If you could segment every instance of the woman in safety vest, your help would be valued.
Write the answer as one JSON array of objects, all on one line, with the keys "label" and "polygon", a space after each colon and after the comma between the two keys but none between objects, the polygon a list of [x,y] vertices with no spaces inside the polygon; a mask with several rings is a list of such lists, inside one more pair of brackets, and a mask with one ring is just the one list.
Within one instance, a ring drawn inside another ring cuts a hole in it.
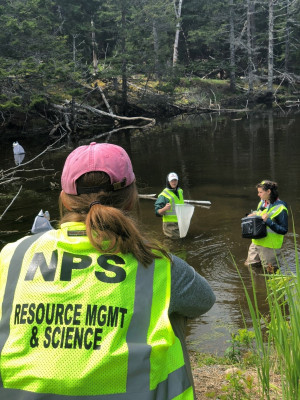
[{"label": "woman in safety vest", "polygon": [[163,218],[163,232],[166,236],[171,238],[176,239],[180,238],[177,215],[176,216],[175,205],[178,204],[184,204],[183,191],[178,185],[179,180],[178,175],[174,172],[172,172],[167,175],[166,182],[166,187],[159,195],[155,203],[155,211],[156,215]]},{"label": "woman in safety vest", "polygon": [[279,199],[278,188],[277,183],[269,180],[265,180],[256,185],[260,199],[260,201],[256,211],[248,216],[256,215],[261,216],[266,225],[267,236],[259,239],[252,239],[252,242],[249,248],[248,255],[245,265],[257,267],[262,267],[269,272],[274,272],[278,269],[280,250],[282,246],[284,236],[288,230],[288,215],[287,204],[283,201]]},{"label": "woman in safety vest", "polygon": [[208,311],[215,302],[215,296],[207,281],[183,260],[165,251],[141,233],[132,215],[138,200],[135,178],[130,159],[124,149],[116,145],[91,143],[77,148],[67,157],[61,177],[62,190],[60,196],[61,221],[59,229],[25,237],[4,247],[0,254],[0,399],[60,400],[64,399],[101,400],[194,400],[193,381],[184,336],[185,318],[194,318]]}]

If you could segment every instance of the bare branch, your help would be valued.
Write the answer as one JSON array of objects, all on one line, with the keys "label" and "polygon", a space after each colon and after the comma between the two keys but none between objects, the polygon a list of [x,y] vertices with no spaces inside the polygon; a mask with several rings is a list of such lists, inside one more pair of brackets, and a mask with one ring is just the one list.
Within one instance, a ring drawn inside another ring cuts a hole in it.
[{"label": "bare branch", "polygon": [[119,131],[121,131],[129,129],[140,129],[138,130],[144,129],[142,130],[147,129],[153,126],[153,125],[154,124],[150,123],[146,125],[141,127],[141,126],[130,125],[128,126],[116,128],[108,132],[102,133],[86,140],[81,140],[80,139],[79,144],[88,143],[91,141],[98,139],[105,136],[110,136],[110,135]]},{"label": "bare branch", "polygon": [[112,108],[111,108],[109,103],[108,102],[104,93],[100,85],[97,84],[97,89],[99,90],[103,100],[109,112],[109,113],[113,115],[113,113]]},{"label": "bare branch", "polygon": [[[74,103],[75,107],[79,109],[86,110],[87,110],[97,115],[105,116],[116,120],[127,121],[134,121],[141,120],[150,122],[151,125],[154,125],[157,121],[153,118],[149,118],[140,116],[136,117],[130,117],[120,116],[103,111],[88,105],[76,103]],[[59,109],[63,109],[63,107],[58,105],[52,105],[55,107]],[[66,104],[69,104],[68,100],[67,102],[66,100]]]},{"label": "bare branch", "polygon": [[19,190],[11,202],[8,206],[4,211],[2,215],[0,217],[0,221],[1,221],[3,217],[13,203],[21,191],[22,190],[22,186],[20,186]]}]

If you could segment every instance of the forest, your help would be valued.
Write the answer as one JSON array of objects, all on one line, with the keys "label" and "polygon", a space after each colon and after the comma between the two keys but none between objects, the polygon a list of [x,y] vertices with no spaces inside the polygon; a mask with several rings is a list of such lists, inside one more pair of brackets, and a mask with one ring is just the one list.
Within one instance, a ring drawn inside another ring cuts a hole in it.
[{"label": "forest", "polygon": [[300,0],[166,0],[72,0],[0,0],[0,77],[1,81],[0,98],[0,121],[2,130],[28,126],[47,130],[50,136],[70,132],[75,133],[102,124],[110,127],[105,129],[120,129],[129,123],[138,126],[147,127],[153,124],[157,115],[175,114],[189,109],[200,110],[210,110],[213,106],[226,107],[226,101],[222,103],[218,96],[219,88],[230,100],[229,105],[240,103],[240,99],[271,104],[280,100],[280,93],[284,89],[284,100],[299,105],[300,63],[299,41],[300,37]]}]

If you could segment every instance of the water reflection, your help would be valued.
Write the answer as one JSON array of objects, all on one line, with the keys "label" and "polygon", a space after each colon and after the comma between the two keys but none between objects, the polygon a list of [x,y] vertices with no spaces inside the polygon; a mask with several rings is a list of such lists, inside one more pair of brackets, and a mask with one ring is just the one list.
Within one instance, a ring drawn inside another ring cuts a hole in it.
[{"label": "water reflection", "polygon": [[[227,116],[188,115],[160,124],[148,133],[125,134],[112,137],[110,141],[125,147],[131,157],[136,175],[139,191],[143,193],[160,193],[165,184],[166,173],[173,170],[178,172],[185,199],[208,200],[213,204],[208,208],[196,207],[187,238],[171,242],[162,235],[162,220],[154,215],[154,200],[142,199],[140,203],[142,220],[146,230],[173,252],[187,261],[209,281],[217,296],[217,303],[207,314],[189,323],[188,340],[191,347],[203,351],[222,353],[227,348],[231,332],[244,327],[244,320],[250,328],[250,317],[244,292],[237,272],[238,268],[250,292],[251,284],[249,271],[244,265],[250,241],[241,237],[240,219],[252,209],[256,208],[258,201],[255,185],[263,179],[271,179],[278,182],[282,199],[286,201],[293,214],[296,231],[300,233],[300,197],[299,192],[300,160],[300,137],[299,133],[300,115],[281,116],[268,111],[264,114],[248,114]],[[59,183],[59,172],[50,177],[24,184],[24,196],[18,198],[4,220],[0,221],[0,243],[17,239],[29,230],[37,213],[41,208],[49,210],[52,219],[59,219],[57,207],[58,190],[50,190],[50,183]],[[290,212],[290,228],[285,240],[283,251],[286,262],[291,268],[295,267],[295,246]],[[43,166],[61,171],[64,160],[71,149],[49,153],[43,159]],[[262,312],[267,312],[264,277],[257,275],[255,279],[258,299]],[[0,169],[11,168],[11,157],[6,146],[0,146]],[[40,153],[46,146],[29,146],[25,142],[29,159]],[[17,231],[10,235],[2,233],[6,231]]]}]

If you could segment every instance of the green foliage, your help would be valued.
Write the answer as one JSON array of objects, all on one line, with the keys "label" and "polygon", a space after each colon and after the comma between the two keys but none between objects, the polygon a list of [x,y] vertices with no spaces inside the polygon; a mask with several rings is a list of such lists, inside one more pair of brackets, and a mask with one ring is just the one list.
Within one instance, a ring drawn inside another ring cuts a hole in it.
[{"label": "green foliage", "polygon": [[79,88],[75,88],[75,89],[70,90],[69,89],[68,94],[73,97],[78,97],[82,96],[84,92],[83,91],[83,90]]},{"label": "green foliage", "polygon": [[37,96],[32,97],[29,105],[29,109],[38,108],[46,104],[47,102],[45,98],[39,95]]},{"label": "green foliage", "polygon": [[[2,91],[7,97],[3,107],[34,106],[44,101],[31,99],[48,98],[57,93],[57,86],[67,93],[75,90],[75,96],[82,96],[77,90],[78,82],[89,82],[94,78],[118,79],[141,74],[159,81],[158,90],[170,95],[175,94],[181,78],[194,76],[216,78],[218,70],[222,69],[229,73],[229,10],[229,1],[183,0],[179,41],[179,59],[176,66],[172,65],[173,50],[175,35],[176,21],[173,3],[160,0],[109,0],[105,1],[93,0],[17,0],[6,2],[0,0],[0,75]],[[285,6],[289,3],[282,1],[274,2],[275,24],[274,34],[275,38],[274,61],[276,71],[283,72],[286,53],[286,29],[290,27],[290,53],[288,65],[291,71],[299,74],[300,58],[296,39],[300,36],[299,19],[300,11],[299,2],[290,2],[291,8],[288,15]],[[267,60],[268,33],[267,26],[268,13],[267,0],[261,2],[256,2],[252,18],[255,32],[253,39],[254,50],[254,61],[257,75],[266,76]],[[243,0],[234,0],[234,16],[236,47],[236,74],[247,75],[247,42],[245,26],[247,6]],[[94,75],[93,50],[98,61],[96,77]],[[12,100],[15,95],[21,98],[20,104]],[[95,42],[91,41],[94,34]]]},{"label": "green foliage", "polygon": [[216,365],[216,364],[221,365],[229,365],[230,363],[230,359],[229,361],[227,357],[222,357],[212,354],[201,353],[197,354],[197,363],[199,367],[205,366]]},{"label": "green foliage", "polygon": [[[3,103],[1,101],[0,105],[0,109],[4,110],[8,110],[12,111],[13,110],[17,110],[21,108],[21,104],[20,103],[13,100],[10,100]],[[19,98],[18,99],[19,101]]]},{"label": "green foliage", "polygon": [[241,363],[243,362],[247,364],[251,364],[255,362],[255,357],[253,352],[255,344],[255,333],[246,329],[239,329],[237,334],[231,334],[231,340],[229,341],[230,345],[225,351],[225,356],[229,358],[233,362],[237,362]]},{"label": "green foliage", "polygon": [[221,388],[224,393],[220,397],[221,400],[249,400],[253,399],[252,394],[253,386],[253,377],[249,375],[245,375],[241,370],[235,369],[234,371],[230,372],[226,375],[226,379],[228,383]]}]

